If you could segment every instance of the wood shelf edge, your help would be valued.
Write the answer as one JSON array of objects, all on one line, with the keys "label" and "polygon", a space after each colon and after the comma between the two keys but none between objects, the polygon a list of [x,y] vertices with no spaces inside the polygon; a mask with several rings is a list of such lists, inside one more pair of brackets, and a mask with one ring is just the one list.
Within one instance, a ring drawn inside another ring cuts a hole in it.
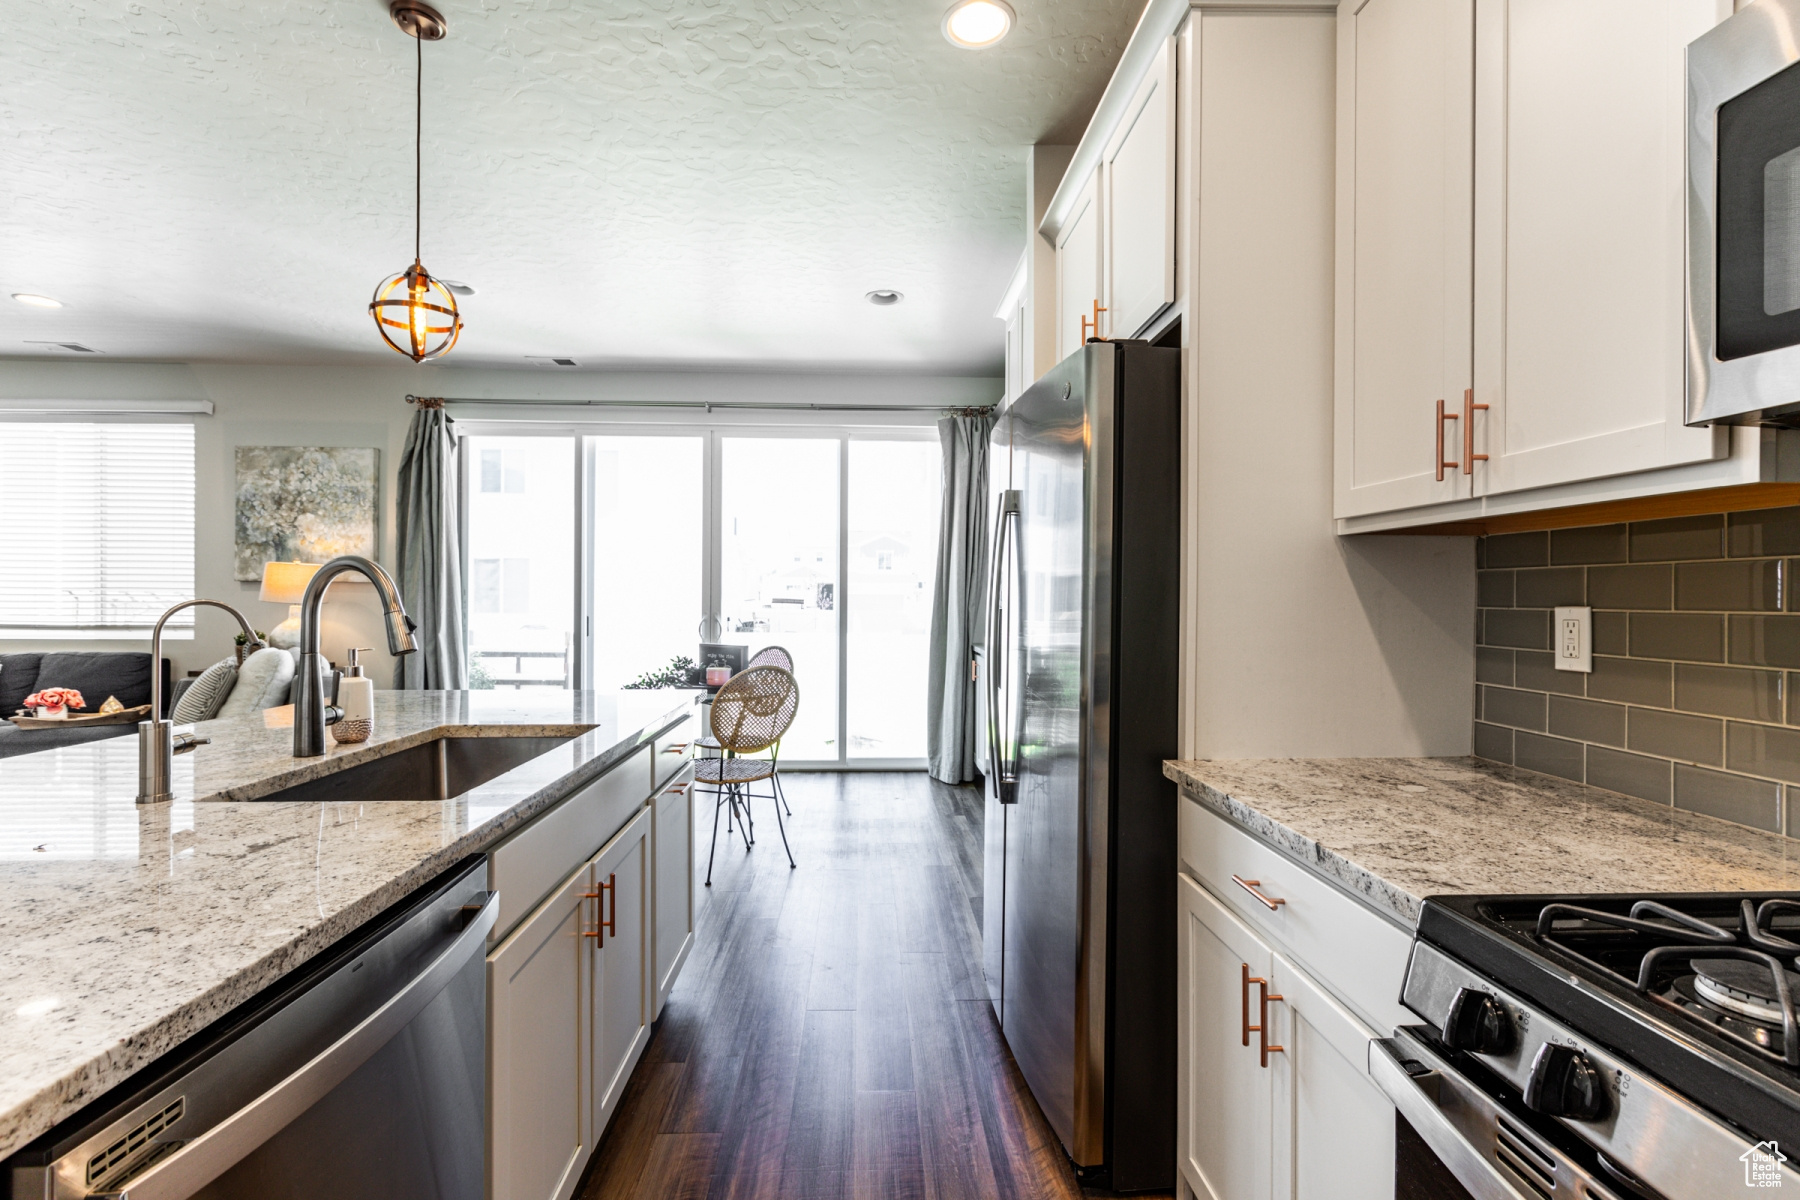
[{"label": "wood shelf edge", "polygon": [[1477,536],[1589,526],[1800,505],[1800,483],[1756,483],[1645,496],[1527,512],[1503,514],[1347,536],[1409,535],[1414,536]]}]

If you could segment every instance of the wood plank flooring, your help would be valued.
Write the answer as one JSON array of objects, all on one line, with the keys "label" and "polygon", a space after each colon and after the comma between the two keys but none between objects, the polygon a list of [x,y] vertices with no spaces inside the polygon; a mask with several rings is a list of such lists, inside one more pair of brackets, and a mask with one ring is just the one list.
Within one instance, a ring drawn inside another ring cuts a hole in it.
[{"label": "wood plank flooring", "polygon": [[[579,1200],[651,1197],[690,1200],[1050,1200],[1107,1194],[1082,1191],[1005,1047],[986,996],[979,963],[983,804],[977,789],[942,786],[921,773],[784,775],[793,813],[787,831],[799,869],[789,870],[767,800],[757,805],[758,844],[748,854],[721,831],[712,888],[701,888],[696,946],[577,1194]],[[702,878],[712,818],[695,814]]]}]

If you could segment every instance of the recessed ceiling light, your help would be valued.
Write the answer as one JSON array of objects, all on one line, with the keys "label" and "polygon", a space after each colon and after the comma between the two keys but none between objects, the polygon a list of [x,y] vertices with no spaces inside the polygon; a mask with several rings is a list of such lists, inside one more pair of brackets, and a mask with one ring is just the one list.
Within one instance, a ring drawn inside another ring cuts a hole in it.
[{"label": "recessed ceiling light", "polygon": [[869,302],[878,306],[890,306],[901,302],[904,297],[901,292],[889,289],[878,289],[867,293],[866,298]]},{"label": "recessed ceiling light", "polygon": [[13,293],[11,298],[20,303],[35,307],[46,308],[63,308],[62,302],[46,296],[27,293]]},{"label": "recessed ceiling light", "polygon": [[461,296],[471,296],[475,294],[477,289],[470,285],[460,282],[441,279],[439,281],[451,292]]},{"label": "recessed ceiling light", "polygon": [[1016,14],[1006,0],[959,0],[946,12],[941,26],[944,36],[953,44],[961,48],[978,49],[996,44],[1010,32],[1016,20]]}]

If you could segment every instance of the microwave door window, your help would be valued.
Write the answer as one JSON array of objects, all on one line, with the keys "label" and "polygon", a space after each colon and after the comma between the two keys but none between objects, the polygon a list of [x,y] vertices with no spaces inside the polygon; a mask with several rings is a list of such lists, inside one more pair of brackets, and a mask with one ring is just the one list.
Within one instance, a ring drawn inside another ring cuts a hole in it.
[{"label": "microwave door window", "polygon": [[1717,238],[1717,357],[1725,361],[1800,344],[1800,64],[1793,65],[1721,105],[1718,111]]}]

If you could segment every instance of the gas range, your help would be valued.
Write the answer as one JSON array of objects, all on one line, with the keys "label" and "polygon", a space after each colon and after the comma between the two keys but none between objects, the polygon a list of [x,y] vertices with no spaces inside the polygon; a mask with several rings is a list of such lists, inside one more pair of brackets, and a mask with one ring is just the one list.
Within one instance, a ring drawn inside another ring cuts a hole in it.
[{"label": "gas range", "polygon": [[1489,1200],[1697,1200],[1800,1186],[1781,1149],[1800,1157],[1800,973],[1800,895],[1707,895],[1434,897],[1423,906],[1401,1002],[1424,1021],[1377,1043],[1370,1062],[1378,1081],[1430,1149],[1471,1194]]}]

